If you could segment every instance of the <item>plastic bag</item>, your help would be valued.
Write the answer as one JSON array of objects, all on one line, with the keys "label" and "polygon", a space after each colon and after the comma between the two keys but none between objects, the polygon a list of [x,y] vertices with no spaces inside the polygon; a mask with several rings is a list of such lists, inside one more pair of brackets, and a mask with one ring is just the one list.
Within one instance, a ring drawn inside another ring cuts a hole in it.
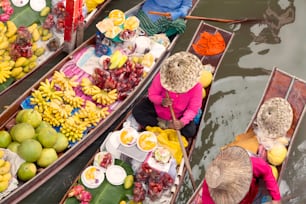
[{"label": "plastic bag", "polygon": [[[159,127],[152,127],[148,126],[147,125],[146,130],[153,132],[157,135],[158,143],[161,146],[168,148],[172,154],[173,157],[176,161],[178,165],[180,163],[183,156],[179,142],[178,137],[176,130],[172,129],[166,129],[164,130]],[[184,147],[188,147],[188,143],[185,137],[183,136],[182,135],[182,139]]]}]

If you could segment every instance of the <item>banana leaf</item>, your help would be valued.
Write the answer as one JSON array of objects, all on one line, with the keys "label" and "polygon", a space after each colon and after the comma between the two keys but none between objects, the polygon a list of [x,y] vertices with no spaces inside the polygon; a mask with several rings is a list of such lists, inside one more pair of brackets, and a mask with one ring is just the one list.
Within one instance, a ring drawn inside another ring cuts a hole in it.
[{"label": "banana leaf", "polygon": [[[14,13],[13,14],[9,19],[15,23],[17,27],[22,26],[29,26],[34,23],[37,22],[35,23],[41,24],[44,20],[47,17],[41,17],[39,12],[34,11],[30,6],[30,3],[28,3],[28,4],[22,7],[16,7],[12,4],[11,4],[14,9]],[[51,0],[46,0],[46,5],[50,7],[51,9]]]},{"label": "banana leaf", "polygon": [[14,82],[16,80],[12,77],[8,78],[5,82],[0,84],[0,92],[2,92],[4,90]]},{"label": "banana leaf", "polygon": [[[86,190],[90,192],[92,195],[92,200],[89,202],[92,204],[99,204],[103,203],[112,204],[118,204],[120,201],[125,200],[129,200],[127,196],[132,196],[133,190],[133,188],[128,189],[124,189],[123,185],[120,185],[116,186],[109,183],[106,178],[105,179],[102,184],[98,188],[94,189],[90,189],[86,188]],[[124,168],[127,174],[128,175],[132,175],[134,174],[132,169],[130,165],[125,162],[121,160],[120,160],[115,159],[115,164],[120,166]],[[74,197],[70,198],[66,198],[65,204],[79,204],[80,202]],[[77,182],[82,184],[81,179]]]}]

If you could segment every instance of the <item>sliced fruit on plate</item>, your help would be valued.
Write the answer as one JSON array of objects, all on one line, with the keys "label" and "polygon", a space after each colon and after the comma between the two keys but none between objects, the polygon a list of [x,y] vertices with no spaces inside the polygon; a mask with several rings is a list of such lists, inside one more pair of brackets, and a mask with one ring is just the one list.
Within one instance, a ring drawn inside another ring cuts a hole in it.
[{"label": "sliced fruit on plate", "polygon": [[106,18],[96,24],[96,26],[100,32],[104,33],[108,30],[114,29],[112,28],[115,26],[112,19],[108,18]]},{"label": "sliced fruit on plate", "polygon": [[139,149],[146,152],[150,152],[150,151],[154,150],[157,145],[157,139],[154,133],[149,131],[145,131],[141,133],[140,133],[137,141],[137,145]]},{"label": "sliced fruit on plate", "polygon": [[138,137],[138,133],[136,129],[130,127],[126,127],[121,130],[119,140],[120,138],[120,143],[124,146],[128,146],[128,147],[134,144],[135,144],[137,137]]},{"label": "sliced fruit on plate", "polygon": [[88,188],[96,188],[100,186],[100,185],[104,180],[104,172],[100,167],[94,166],[89,166],[82,172],[81,179],[82,183]]},{"label": "sliced fruit on plate", "polygon": [[136,30],[139,26],[140,22],[138,18],[135,16],[131,16],[127,18],[124,23],[124,29],[132,30]]},{"label": "sliced fruit on plate", "polygon": [[116,37],[122,30],[120,27],[116,26],[114,26],[114,27],[106,31],[105,34],[106,37],[112,39]]}]

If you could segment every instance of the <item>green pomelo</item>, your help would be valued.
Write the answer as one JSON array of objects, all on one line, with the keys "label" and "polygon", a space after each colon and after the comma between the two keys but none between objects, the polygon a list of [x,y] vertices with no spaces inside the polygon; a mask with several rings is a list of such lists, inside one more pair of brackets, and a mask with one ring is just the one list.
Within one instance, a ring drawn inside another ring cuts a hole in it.
[{"label": "green pomelo", "polygon": [[17,151],[18,155],[26,161],[29,162],[35,162],[39,158],[43,148],[42,147],[42,146],[37,140],[33,139],[27,139],[20,143],[20,144]]},{"label": "green pomelo", "polygon": [[44,148],[41,153],[40,156],[37,161],[38,166],[42,167],[46,167],[50,165],[59,158],[58,157],[58,156],[55,150],[56,149],[50,148]]},{"label": "green pomelo", "polygon": [[17,153],[18,149],[18,146],[21,144],[15,141],[14,141],[12,142],[8,145],[7,149],[11,150],[13,152]]},{"label": "green pomelo", "polygon": [[69,142],[67,138],[64,134],[60,133],[57,133],[57,138],[56,142],[53,147],[57,153],[62,152],[66,149],[67,149],[67,148],[69,144]]},{"label": "green pomelo", "polygon": [[8,146],[12,141],[12,139],[8,131],[4,130],[1,130],[0,133],[0,148],[7,148]]},{"label": "green pomelo", "polygon": [[30,162],[25,162],[21,164],[17,172],[18,179],[22,180],[23,181],[27,181],[34,177],[36,175],[37,171],[37,169],[35,164]]},{"label": "green pomelo", "polygon": [[40,130],[41,129],[46,127],[51,128],[53,127],[50,125],[51,124],[45,121],[42,121],[39,126],[35,128],[35,132],[39,132]]},{"label": "green pomelo", "polygon": [[21,123],[22,122],[21,118],[22,119],[23,112],[24,114],[27,110],[28,109],[23,109],[19,111],[18,112],[15,119],[16,121],[16,123]]},{"label": "green pomelo", "polygon": [[37,140],[41,143],[43,147],[50,148],[54,146],[57,140],[58,135],[55,129],[51,127],[43,127],[45,128],[41,128],[37,134]]},{"label": "green pomelo", "polygon": [[26,123],[16,123],[10,130],[10,134],[13,140],[18,142],[20,143],[25,140],[33,138],[35,135],[35,129],[30,124]]},{"label": "green pomelo", "polygon": [[23,113],[22,114],[21,118],[21,122],[27,123],[31,125],[35,128],[39,126],[39,125],[42,121],[42,117],[40,113],[37,111],[33,109],[25,109],[27,110]]}]

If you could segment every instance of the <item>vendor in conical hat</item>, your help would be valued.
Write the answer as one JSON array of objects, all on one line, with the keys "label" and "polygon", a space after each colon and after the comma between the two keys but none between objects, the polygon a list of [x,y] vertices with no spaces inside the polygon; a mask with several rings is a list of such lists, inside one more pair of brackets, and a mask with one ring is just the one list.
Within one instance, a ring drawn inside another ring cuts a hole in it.
[{"label": "vendor in conical hat", "polygon": [[[161,66],[160,72],[155,76],[148,90],[148,97],[146,98],[136,105],[132,112],[135,119],[142,127],[151,126],[156,126],[158,125],[164,129],[170,128],[172,129],[181,130],[181,135],[188,137],[193,137],[196,132],[196,126],[194,119],[200,110],[202,103],[202,85],[197,81],[203,68],[202,64],[198,57],[188,52],[183,51],[174,54],[165,60]],[[172,105],[177,120],[172,120],[172,117],[169,106]]]},{"label": "vendor in conical hat", "polygon": [[287,137],[287,133],[291,127],[293,119],[293,112],[292,108],[290,104],[286,99],[279,97],[273,97],[268,99],[261,105],[259,109],[254,123],[254,127],[251,131],[237,135],[232,143],[231,143],[226,146],[240,146],[250,151],[255,154],[259,153],[258,150],[267,150],[271,149],[275,145],[281,144],[283,145],[287,145],[289,141]]},{"label": "vendor in conical hat", "polygon": [[253,203],[258,192],[258,180],[263,179],[266,187],[272,199],[272,204],[277,204],[281,203],[281,197],[277,183],[270,167],[264,160],[259,157],[253,156],[241,147],[235,146],[229,147],[222,150],[212,162],[209,166],[206,172],[202,190],[202,204],[248,204]]}]

